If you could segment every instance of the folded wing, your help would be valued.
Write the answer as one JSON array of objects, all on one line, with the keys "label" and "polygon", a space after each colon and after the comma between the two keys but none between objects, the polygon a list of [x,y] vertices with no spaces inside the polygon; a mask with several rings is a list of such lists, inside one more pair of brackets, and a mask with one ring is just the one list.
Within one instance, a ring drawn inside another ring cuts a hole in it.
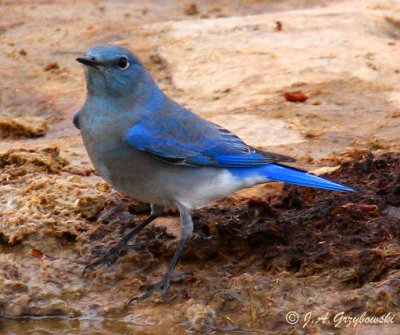
[{"label": "folded wing", "polygon": [[166,114],[162,117],[152,118],[144,117],[127,131],[125,135],[125,141],[134,148],[148,153],[159,159],[172,164],[199,167],[207,166],[224,168],[260,166],[275,162],[293,162],[292,158],[285,156],[258,150],[246,144],[238,137],[229,131],[198,117],[194,114],[182,108]]}]

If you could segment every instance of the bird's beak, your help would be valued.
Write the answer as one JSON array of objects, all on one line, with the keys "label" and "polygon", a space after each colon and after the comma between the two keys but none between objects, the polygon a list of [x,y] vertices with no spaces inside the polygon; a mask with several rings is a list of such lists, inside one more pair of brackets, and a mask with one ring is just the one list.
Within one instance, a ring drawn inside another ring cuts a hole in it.
[{"label": "bird's beak", "polygon": [[93,59],[88,57],[79,57],[75,59],[77,60],[76,61],[87,66],[90,66],[96,68],[100,65],[102,64],[96,60]]}]

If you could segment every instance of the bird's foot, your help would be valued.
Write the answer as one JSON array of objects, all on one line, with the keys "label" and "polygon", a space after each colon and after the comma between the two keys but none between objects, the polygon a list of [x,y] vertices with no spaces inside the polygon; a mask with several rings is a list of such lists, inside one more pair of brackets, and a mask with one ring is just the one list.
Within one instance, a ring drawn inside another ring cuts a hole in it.
[{"label": "bird's foot", "polygon": [[154,292],[159,291],[161,292],[161,296],[163,300],[166,300],[168,290],[171,283],[180,283],[184,282],[188,280],[193,280],[193,272],[184,272],[178,275],[170,276],[167,273],[160,281],[156,283],[147,285],[143,285],[142,288],[146,289],[146,292],[129,300],[128,305],[134,302],[138,302],[143,300],[151,296]]},{"label": "bird's foot", "polygon": [[153,284],[145,285],[142,287],[146,289],[146,292],[140,295],[136,296],[129,300],[130,301],[126,304],[129,305],[132,303],[141,301],[153,295],[156,291],[160,291],[161,292],[161,296],[163,300],[166,300],[167,294],[167,292],[169,288],[171,280],[171,278],[167,273],[160,281]]},{"label": "bird's foot", "polygon": [[99,253],[103,255],[101,257],[91,263],[87,264],[84,269],[82,275],[83,276],[89,271],[100,265],[105,264],[109,266],[110,265],[116,262],[116,261],[120,255],[124,250],[127,244],[123,243],[117,243],[116,245],[107,250],[104,250]]}]

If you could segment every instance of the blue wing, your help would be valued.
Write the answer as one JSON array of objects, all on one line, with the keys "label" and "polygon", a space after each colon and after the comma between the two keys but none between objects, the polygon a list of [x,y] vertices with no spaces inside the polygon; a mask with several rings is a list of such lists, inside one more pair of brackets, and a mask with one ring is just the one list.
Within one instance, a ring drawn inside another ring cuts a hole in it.
[{"label": "blue wing", "polygon": [[294,161],[293,158],[257,150],[247,145],[238,137],[227,130],[220,127],[197,116],[179,105],[175,105],[173,109],[169,108],[168,112],[162,114],[162,117],[154,117],[145,116],[126,132],[124,139],[127,143],[137,149],[148,153],[159,159],[172,164],[198,167],[207,166],[226,168],[235,167],[245,167],[260,166],[275,162]]}]

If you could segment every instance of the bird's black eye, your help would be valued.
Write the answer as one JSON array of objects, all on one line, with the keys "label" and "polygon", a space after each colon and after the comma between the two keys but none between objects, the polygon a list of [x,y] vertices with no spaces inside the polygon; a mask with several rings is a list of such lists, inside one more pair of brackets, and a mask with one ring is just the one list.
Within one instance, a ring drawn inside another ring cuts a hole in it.
[{"label": "bird's black eye", "polygon": [[128,68],[130,64],[129,65],[128,58],[125,56],[120,57],[117,61],[117,64],[120,69],[124,70]]}]

